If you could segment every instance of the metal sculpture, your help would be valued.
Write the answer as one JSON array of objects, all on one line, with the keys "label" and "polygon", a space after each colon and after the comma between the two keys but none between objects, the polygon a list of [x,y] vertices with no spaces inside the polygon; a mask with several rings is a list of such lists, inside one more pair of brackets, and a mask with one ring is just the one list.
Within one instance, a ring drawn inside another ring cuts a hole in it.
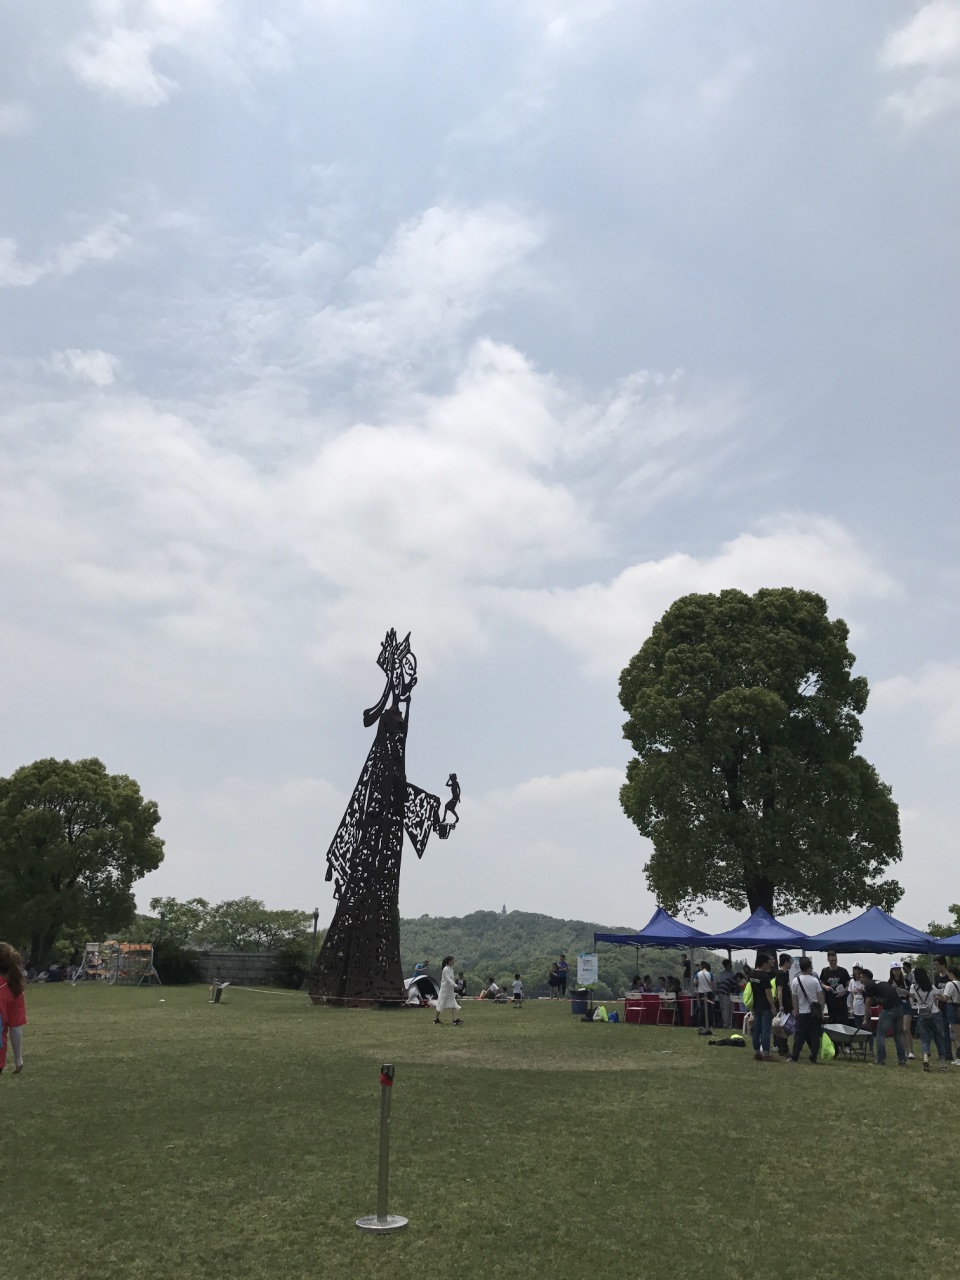
[{"label": "metal sculpture", "polygon": [[432,831],[445,840],[458,822],[459,784],[454,773],[447,780],[452,794],[440,817],[440,798],[405,781],[405,753],[411,693],[417,682],[417,660],[410,648],[410,634],[399,642],[393,628],[385,636],[377,662],[386,675],[385,690],[376,705],[364,711],[364,726],[377,725],[376,737],[327,854],[326,880],[334,882],[335,913],[312,971],[310,997],[316,1003],[391,1003],[403,1000],[403,979],[400,961],[398,895],[404,829],[421,858]]}]

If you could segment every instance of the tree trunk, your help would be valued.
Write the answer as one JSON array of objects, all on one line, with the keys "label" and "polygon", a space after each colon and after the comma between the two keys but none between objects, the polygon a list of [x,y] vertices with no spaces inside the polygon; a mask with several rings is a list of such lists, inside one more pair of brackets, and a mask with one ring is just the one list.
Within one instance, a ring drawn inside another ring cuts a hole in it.
[{"label": "tree trunk", "polygon": [[39,971],[48,967],[54,946],[59,934],[59,927],[51,926],[42,934],[35,935],[31,945],[34,952],[34,962]]},{"label": "tree trunk", "polygon": [[763,907],[769,914],[773,915],[773,905],[776,886],[769,880],[763,877],[756,877],[745,885],[751,913],[759,907]]}]

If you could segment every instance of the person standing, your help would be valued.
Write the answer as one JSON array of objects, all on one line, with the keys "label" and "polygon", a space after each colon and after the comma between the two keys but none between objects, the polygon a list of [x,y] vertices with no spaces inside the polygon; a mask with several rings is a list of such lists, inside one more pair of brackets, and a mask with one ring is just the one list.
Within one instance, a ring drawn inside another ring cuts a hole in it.
[{"label": "person standing", "polygon": [[0,1073],[5,1069],[8,1039],[13,1052],[14,1064],[14,1074],[19,1074],[23,1069],[22,1042],[22,1028],[27,1022],[25,1009],[24,990],[26,983],[20,955],[13,947],[6,943],[0,943],[0,1025],[2,1029],[0,1036]]},{"label": "person standing", "polygon": [[829,1022],[844,1024],[846,1020],[847,1008],[847,985],[850,979],[850,974],[846,969],[838,965],[838,958],[836,952],[828,952],[828,965],[820,972],[820,980],[824,987],[826,998],[827,1018]]},{"label": "person standing", "polygon": [[923,1063],[923,1072],[929,1072],[930,1043],[932,1039],[936,1045],[941,1071],[947,1071],[949,1067],[949,1051],[943,1029],[940,1004],[944,997],[934,986],[925,967],[918,966],[916,970],[915,981],[910,990],[911,1007],[916,1011]]},{"label": "person standing", "polygon": [[874,999],[879,1000],[881,1007],[876,1034],[876,1066],[884,1066],[886,1055],[886,1038],[889,1031],[893,1031],[898,1061],[898,1066],[908,1066],[902,1031],[902,1018],[899,995],[895,986],[888,982],[876,982],[870,969],[863,969],[862,974],[867,1019],[871,1021],[871,1005]]},{"label": "person standing", "polygon": [[448,1009],[454,1014],[453,1025],[462,1025],[462,1019],[458,1016],[460,1012],[460,1007],[457,1002],[455,988],[456,978],[453,968],[454,956],[446,956],[443,960],[439,995],[436,1004],[435,1024],[441,1025],[441,1014]]},{"label": "person standing", "polygon": [[558,962],[554,962],[551,967],[548,977],[549,996],[550,1000],[559,999],[559,991],[560,979]]},{"label": "person standing", "polygon": [[771,1036],[775,997],[775,986],[772,975],[772,958],[764,953],[758,953],[756,966],[748,975],[748,986],[750,990],[749,1006],[753,1012],[752,1039],[755,1061],[770,1061]]},{"label": "person standing", "polygon": [[681,954],[682,982],[684,991],[692,992],[691,977],[691,963],[689,957],[685,954]]},{"label": "person standing", "polygon": [[947,981],[941,985],[935,983],[943,998],[942,1009],[946,1047],[954,1066],[960,1066],[960,1060],[957,1056],[956,1047],[957,1024],[960,1020],[960,968],[951,964],[946,971]]},{"label": "person standing", "polygon": [[900,963],[896,963],[891,966],[889,980],[896,989],[901,1001],[902,1027],[902,1032],[908,1060],[914,1060],[912,1031],[913,1011],[910,994],[910,984]]},{"label": "person standing", "polygon": [[696,987],[700,1010],[700,1025],[701,1033],[707,1033],[711,1024],[713,1011],[715,987],[715,983],[709,962],[703,960],[696,976]]},{"label": "person standing", "polygon": [[569,973],[569,966],[564,954],[561,954],[558,964],[559,978],[559,998],[565,998]]},{"label": "person standing", "polygon": [[722,1026],[726,1028],[732,1028],[732,1000],[740,994],[740,984],[732,969],[732,961],[728,958],[721,961],[721,971],[716,980],[716,989],[720,1007]]},{"label": "person standing", "polygon": [[[785,1018],[793,1015],[793,1005],[791,989],[791,979],[792,957],[787,953],[779,954],[778,963],[778,968],[775,975],[776,997],[777,1012]],[[778,1055],[784,1058],[789,1057],[789,1033],[781,1027],[779,1031],[775,1028],[774,1033]]]},{"label": "person standing", "polygon": [[804,956],[799,960],[799,971],[789,986],[796,1025],[793,1048],[790,1061],[797,1063],[804,1045],[808,1046],[810,1062],[815,1065],[818,1059],[822,1034],[825,993],[822,985],[813,972],[811,958]]},{"label": "person standing", "polygon": [[518,1009],[522,1006],[523,998],[523,985],[520,973],[515,973],[512,986],[513,1004],[514,1008]]},{"label": "person standing", "polygon": [[[956,1053],[955,1032],[954,1028],[958,1018],[958,1012],[957,1003],[948,997],[941,1010],[948,1049],[956,1065],[960,1065],[960,1060]],[[948,985],[955,977],[956,971],[953,967],[948,968],[945,955],[938,955],[934,957],[935,963],[935,974],[933,978],[933,984],[942,992],[946,993]]]},{"label": "person standing", "polygon": [[848,1011],[850,1020],[855,1029],[864,1029],[870,1033],[870,1038],[867,1044],[867,1048],[872,1055],[874,1048],[874,1041],[872,1029],[872,1020],[866,1016],[866,1004],[864,996],[864,985],[861,966],[855,964],[852,969],[852,975],[848,987]]}]

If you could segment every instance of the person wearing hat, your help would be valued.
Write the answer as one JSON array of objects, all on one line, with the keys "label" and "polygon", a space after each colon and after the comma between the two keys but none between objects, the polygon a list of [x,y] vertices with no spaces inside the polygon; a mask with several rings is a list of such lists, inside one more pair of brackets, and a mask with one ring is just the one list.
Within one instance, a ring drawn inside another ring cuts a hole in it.
[{"label": "person wearing hat", "polygon": [[886,1039],[888,1032],[892,1031],[895,1043],[898,1062],[898,1066],[904,1067],[908,1066],[902,1031],[902,1019],[899,996],[895,987],[892,983],[874,980],[872,971],[864,969],[861,976],[864,982],[864,993],[869,1019],[871,1006],[875,998],[881,1006],[876,1035],[876,1059],[874,1065],[884,1067],[886,1054]]}]

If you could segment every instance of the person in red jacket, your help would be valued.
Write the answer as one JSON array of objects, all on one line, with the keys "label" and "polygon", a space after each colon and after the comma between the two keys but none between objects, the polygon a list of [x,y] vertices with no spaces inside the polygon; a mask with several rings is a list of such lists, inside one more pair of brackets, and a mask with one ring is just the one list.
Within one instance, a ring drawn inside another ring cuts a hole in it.
[{"label": "person in red jacket", "polygon": [[8,1040],[13,1050],[14,1062],[14,1074],[19,1074],[23,1068],[22,1045],[22,1028],[26,1023],[24,995],[25,978],[19,953],[9,944],[0,942],[0,1020],[2,1024],[2,1035],[0,1039],[0,1073],[5,1068]]}]

